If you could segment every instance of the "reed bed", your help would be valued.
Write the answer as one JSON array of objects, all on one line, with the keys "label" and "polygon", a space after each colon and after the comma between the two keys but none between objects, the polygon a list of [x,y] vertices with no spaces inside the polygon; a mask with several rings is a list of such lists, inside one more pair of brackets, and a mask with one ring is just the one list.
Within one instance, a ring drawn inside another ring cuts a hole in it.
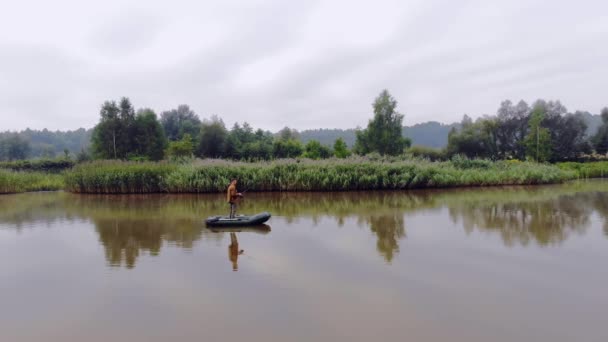
[{"label": "reed bed", "polygon": [[587,162],[583,163],[573,162],[568,162],[558,163],[557,165],[560,169],[575,172],[578,179],[595,178],[603,178],[608,177],[608,161],[600,161],[596,162]]},{"label": "reed bed", "polygon": [[18,193],[22,192],[37,191],[46,191],[59,190],[64,188],[64,182],[63,175],[57,174],[51,174],[39,172],[20,172],[4,170],[0,169],[0,194]]},{"label": "reed bed", "polygon": [[161,162],[157,163],[150,162],[146,163],[136,162],[106,161],[97,161],[79,165],[65,173],[65,184],[68,191],[79,193],[92,193],[115,194],[138,193],[151,193],[166,192],[165,185],[167,176],[178,169],[178,165]]},{"label": "reed bed", "polygon": [[104,193],[108,194],[165,192],[170,193],[207,193],[224,191],[232,178],[239,178],[239,189],[251,191],[333,191],[388,190],[507,185],[526,185],[558,183],[577,178],[577,172],[549,165],[523,162],[494,162],[484,161],[466,162],[461,160],[442,162],[431,162],[423,160],[391,161],[373,161],[363,158],[353,158],[345,160],[281,160],[270,162],[250,163],[208,160],[182,165],[147,162],[142,163],[124,162],[95,162],[78,165],[66,173],[65,182],[67,191],[82,193]]}]

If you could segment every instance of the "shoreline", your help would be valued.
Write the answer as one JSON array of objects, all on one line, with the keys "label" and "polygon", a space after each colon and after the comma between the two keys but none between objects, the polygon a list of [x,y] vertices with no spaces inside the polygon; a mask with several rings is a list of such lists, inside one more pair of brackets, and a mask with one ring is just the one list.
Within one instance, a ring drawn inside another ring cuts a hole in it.
[{"label": "shoreline", "polygon": [[343,192],[366,191],[398,191],[422,189],[459,189],[560,184],[580,179],[604,178],[608,173],[608,162],[543,164],[513,161],[461,160],[442,162],[433,162],[422,160],[380,161],[361,158],[352,159],[316,161],[308,160],[281,160],[270,162],[246,163],[221,160],[206,160],[185,164],[175,164],[164,162],[136,162],[100,161],[76,165],[73,169],[61,173],[23,172],[0,170],[0,194],[61,190],[72,193],[93,194],[180,194],[223,193],[231,178],[239,179],[239,190],[249,192]]},{"label": "shoreline", "polygon": [[[401,192],[413,193],[420,192],[434,192],[464,190],[495,189],[501,188],[512,189],[545,187],[569,184],[584,181],[596,181],[608,178],[608,177],[590,177],[586,178],[576,178],[554,183],[518,184],[502,184],[480,185],[460,185],[441,187],[436,187],[397,189],[380,189],[358,190],[354,189],[348,190],[329,190],[325,191],[319,190],[263,190],[261,191],[251,190],[247,193],[264,194],[296,194],[301,193],[308,194],[347,193],[353,193],[362,192],[360,193]],[[204,192],[144,192],[138,193],[134,192],[128,193],[105,193],[83,192],[72,192],[65,189],[56,189],[52,190],[37,190],[18,192],[0,193],[0,196],[9,195],[28,194],[51,193],[62,192],[74,195],[97,196],[134,196],[157,195],[182,195],[186,196],[199,195],[215,195],[222,194],[226,191]]]}]

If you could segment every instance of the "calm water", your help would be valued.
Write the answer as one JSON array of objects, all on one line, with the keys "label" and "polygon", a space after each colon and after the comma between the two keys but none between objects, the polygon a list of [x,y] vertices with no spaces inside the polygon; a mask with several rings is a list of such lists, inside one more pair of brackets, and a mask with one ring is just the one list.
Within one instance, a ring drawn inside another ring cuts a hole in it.
[{"label": "calm water", "polygon": [[437,191],[359,193],[249,194],[239,209],[242,214],[270,210],[274,215],[265,231],[211,232],[201,222],[201,218],[228,211],[222,195],[89,196],[56,192],[0,196],[0,341],[9,341],[267,341],[595,341],[608,341],[608,182],[592,181],[558,186]]}]

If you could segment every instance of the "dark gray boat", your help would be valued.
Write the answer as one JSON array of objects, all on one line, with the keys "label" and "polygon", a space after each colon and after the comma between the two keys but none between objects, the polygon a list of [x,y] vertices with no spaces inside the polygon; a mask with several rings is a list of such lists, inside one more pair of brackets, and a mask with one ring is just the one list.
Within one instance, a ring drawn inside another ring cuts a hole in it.
[{"label": "dark gray boat", "polygon": [[208,227],[233,227],[252,226],[261,225],[270,219],[271,214],[267,212],[263,212],[255,215],[249,216],[243,215],[239,215],[233,218],[230,218],[226,216],[215,216],[207,218],[205,222]]},{"label": "dark gray boat", "polygon": [[261,234],[263,235],[271,233],[271,227],[265,223],[260,225],[248,226],[225,227],[227,226],[217,227],[212,227],[208,226],[207,229],[215,233],[223,233],[228,232],[243,233],[245,232],[250,233]]}]

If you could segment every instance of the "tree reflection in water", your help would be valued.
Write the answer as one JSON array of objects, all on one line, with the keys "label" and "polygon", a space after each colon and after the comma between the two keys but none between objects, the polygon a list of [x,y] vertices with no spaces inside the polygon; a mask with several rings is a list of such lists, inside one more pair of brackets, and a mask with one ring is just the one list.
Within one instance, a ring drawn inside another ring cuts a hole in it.
[{"label": "tree reflection in water", "polygon": [[[405,222],[409,214],[425,209],[447,208],[452,222],[462,225],[467,235],[479,231],[498,234],[506,246],[537,244],[543,246],[559,244],[572,235],[585,233],[591,225],[590,219],[596,213],[603,221],[602,232],[608,239],[608,181],[592,181],[555,186],[441,190],[396,192],[289,193],[266,193],[250,194],[249,199],[243,203],[241,211],[249,213],[270,211],[288,224],[304,218],[320,224],[328,217],[335,220],[337,226],[345,226],[351,217],[375,235],[377,252],[388,262],[393,262],[399,250],[399,241],[406,237]],[[141,252],[157,256],[165,244],[191,249],[196,241],[203,239],[222,240],[227,233],[214,233],[206,229],[201,219],[226,210],[221,195],[163,195],[97,196],[77,195],[60,193],[27,194],[0,196],[0,228],[20,230],[35,226],[32,222],[45,222],[49,225],[54,222],[84,220],[94,224],[109,265],[134,267]]]},{"label": "tree reflection in water", "polygon": [[465,230],[469,234],[475,230],[494,232],[499,233],[506,247],[518,244],[525,246],[532,242],[542,246],[561,243],[572,233],[583,234],[589,225],[589,216],[593,210],[589,205],[589,194],[577,194],[575,195],[566,195],[544,200],[503,203],[499,202],[479,203],[472,204],[465,202],[458,206],[453,206],[448,209],[453,222],[461,221]]},{"label": "tree reflection in water", "polygon": [[159,254],[164,241],[169,244],[173,244],[184,249],[191,249],[194,242],[201,239],[203,228],[199,221],[184,222],[184,221],[134,219],[94,219],[95,228],[99,235],[99,239],[104,248],[107,261],[110,266],[120,266],[124,263],[127,268],[133,268],[141,252],[147,252],[151,255],[155,256]]},{"label": "tree reflection in water", "polygon": [[596,211],[603,220],[603,230],[604,234],[608,239],[608,192],[603,192],[597,191],[599,192],[594,192],[591,196],[592,198],[590,206]]},{"label": "tree reflection in water", "polygon": [[372,216],[365,219],[366,224],[369,225],[370,229],[377,237],[376,247],[378,251],[388,263],[392,262],[394,257],[399,251],[399,243],[398,241],[406,236],[404,220],[403,214],[398,213],[394,215]]}]

